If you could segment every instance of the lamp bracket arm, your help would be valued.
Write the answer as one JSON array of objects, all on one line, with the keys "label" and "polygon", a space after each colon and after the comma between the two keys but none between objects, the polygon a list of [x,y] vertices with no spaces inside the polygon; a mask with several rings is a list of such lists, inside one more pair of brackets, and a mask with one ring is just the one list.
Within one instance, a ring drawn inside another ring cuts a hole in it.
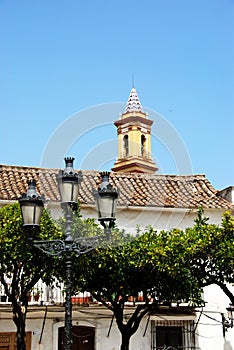
[{"label": "lamp bracket arm", "polygon": [[64,241],[60,240],[43,240],[41,241],[33,241],[33,245],[40,250],[45,253],[52,256],[56,256],[61,257],[65,250],[66,250],[66,246]]},{"label": "lamp bracket arm", "polygon": [[104,242],[105,238],[104,236],[95,236],[93,237],[82,237],[76,238],[73,242],[72,246],[72,250],[75,252],[76,256],[79,256],[99,247]]}]

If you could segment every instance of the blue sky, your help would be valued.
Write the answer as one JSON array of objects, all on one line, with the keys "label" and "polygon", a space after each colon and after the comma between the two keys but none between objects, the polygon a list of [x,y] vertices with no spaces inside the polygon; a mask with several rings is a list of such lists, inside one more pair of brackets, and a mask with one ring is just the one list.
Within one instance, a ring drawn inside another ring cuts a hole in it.
[{"label": "blue sky", "polygon": [[[70,137],[67,125],[72,120],[77,131],[77,140],[67,147],[64,155],[73,155],[76,159],[76,167],[98,168],[111,167],[117,154],[116,129],[111,123],[118,119],[120,111],[115,103],[126,103],[132,86],[132,74],[143,108],[153,111],[154,128],[169,126],[167,139],[158,139],[156,130],[153,136],[152,152],[162,174],[189,172],[176,163],[183,163],[184,155],[179,149],[176,155],[170,142],[172,137],[176,141],[179,137],[190,159],[192,172],[206,175],[215,188],[220,189],[234,184],[234,166],[232,141],[234,133],[233,113],[234,107],[234,0],[165,0],[125,1],[33,0],[0,0],[0,31],[1,35],[0,68],[1,163],[14,165],[45,166],[63,166],[61,154],[56,155],[57,144],[53,155],[43,162],[47,147],[54,135],[59,135],[61,143]],[[105,115],[106,106],[110,106],[109,120]],[[95,114],[85,112],[92,106],[99,106],[91,109]],[[80,161],[88,154],[90,162]],[[100,154],[101,164],[97,163]]]}]

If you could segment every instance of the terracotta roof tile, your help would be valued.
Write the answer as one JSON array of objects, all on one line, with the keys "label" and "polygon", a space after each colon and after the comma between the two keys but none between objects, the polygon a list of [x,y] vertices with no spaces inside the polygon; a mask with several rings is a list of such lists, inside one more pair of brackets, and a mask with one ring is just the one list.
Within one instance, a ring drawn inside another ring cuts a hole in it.
[{"label": "terracotta roof tile", "polygon": [[[138,174],[134,173],[116,173],[112,172],[110,178],[113,185],[119,189],[120,193],[118,201],[119,206],[169,207],[182,208],[193,208],[197,209],[201,205],[205,208],[222,208],[225,210],[234,207],[230,202],[218,195],[218,191],[214,189],[204,175],[189,175],[185,176],[173,175]],[[18,200],[22,193],[27,192],[27,181],[33,178],[36,182],[37,186],[37,190],[40,194],[44,194],[47,200],[56,201],[60,201],[56,178],[59,169],[52,169],[16,166],[0,165],[0,200]],[[101,178],[99,172],[95,171],[82,171],[82,180],[80,188],[79,201],[83,204],[93,205],[94,201],[92,189],[100,184]]]}]

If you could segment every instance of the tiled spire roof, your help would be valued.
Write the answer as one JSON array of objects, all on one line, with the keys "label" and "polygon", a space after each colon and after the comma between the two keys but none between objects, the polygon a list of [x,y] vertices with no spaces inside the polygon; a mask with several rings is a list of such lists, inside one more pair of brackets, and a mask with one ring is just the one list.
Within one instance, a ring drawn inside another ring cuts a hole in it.
[{"label": "tiled spire roof", "polygon": [[127,103],[125,110],[125,113],[130,112],[136,111],[137,112],[143,112],[142,106],[137,93],[136,89],[133,87],[131,90]]},{"label": "tiled spire roof", "polygon": [[[111,184],[119,189],[120,193],[118,200],[118,206],[153,207],[182,208],[192,208],[196,209],[201,205],[204,209],[209,208],[217,209],[220,208],[227,210],[233,208],[233,204],[220,196],[218,191],[214,189],[204,175],[187,175],[183,176],[177,175],[163,175],[147,174],[125,173],[118,173],[112,172],[110,178]],[[52,169],[28,167],[0,165],[0,200],[6,201],[17,200],[23,193],[27,191],[27,181],[33,178],[36,182],[37,186],[37,190],[40,194],[44,194],[48,201],[56,202],[60,200],[57,186],[56,175],[59,169]],[[82,180],[80,188],[79,200],[81,204],[94,205],[94,198],[92,193],[92,189],[100,184],[101,177],[98,171],[82,171]]]}]

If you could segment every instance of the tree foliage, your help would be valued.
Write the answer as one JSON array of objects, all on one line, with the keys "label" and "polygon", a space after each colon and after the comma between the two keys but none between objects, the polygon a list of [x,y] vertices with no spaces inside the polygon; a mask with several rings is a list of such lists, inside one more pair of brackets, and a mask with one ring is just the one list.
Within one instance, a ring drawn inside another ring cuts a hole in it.
[{"label": "tree foliage", "polygon": [[192,274],[198,281],[201,288],[213,284],[215,284],[219,286],[229,298],[231,303],[234,304],[234,296],[228,284],[234,284],[234,217],[230,215],[227,211],[223,215],[222,221],[220,225],[208,224],[208,218],[204,217],[202,208],[200,208],[198,214],[194,227],[186,229],[184,235],[185,257]]},{"label": "tree foliage", "polygon": [[[203,288],[208,285],[215,283],[221,287],[233,304],[233,296],[226,282],[234,283],[233,271],[234,265],[234,218],[226,212],[220,226],[208,224],[208,219],[203,216],[203,210],[199,209],[194,226],[185,230],[173,229],[168,232],[164,231],[158,232],[153,227],[148,227],[142,235],[137,236],[135,240],[124,242],[124,238],[118,239],[119,245],[111,246],[93,251],[77,260],[74,270],[77,290],[89,290],[95,298],[112,311],[122,336],[122,350],[128,349],[131,336],[135,333],[143,317],[156,310],[162,304],[180,303],[185,302],[193,307],[203,304],[202,296]],[[136,301],[134,314],[126,320],[124,316],[124,308],[128,300]],[[137,303],[139,291],[143,297],[143,302]]]},{"label": "tree foliage", "polygon": [[[203,304],[202,295],[204,287],[214,283],[219,285],[234,305],[234,297],[228,284],[234,284],[234,218],[228,213],[224,213],[221,225],[208,224],[208,219],[203,214],[203,210],[199,208],[198,215],[193,226],[184,230],[176,229],[159,232],[152,227],[147,227],[143,233],[138,233],[134,239],[116,228],[112,232],[111,242],[77,258],[73,254],[73,291],[89,291],[99,302],[112,311],[122,336],[121,350],[129,349],[130,338],[136,332],[143,317],[157,310],[162,304],[185,303],[192,306]],[[61,262],[41,252],[31,244],[22,226],[22,220],[19,205],[14,204],[0,208],[0,277],[6,293],[12,301],[14,321],[17,327],[18,350],[25,350],[24,338],[25,332],[25,325],[28,303],[28,294],[40,278],[48,284],[52,282],[52,275],[65,280],[65,271]],[[37,239],[50,239],[63,238],[65,230],[64,219],[60,219],[59,223],[55,224],[45,209],[42,216],[40,232],[34,232]],[[93,219],[83,220],[76,212],[72,229],[73,236],[91,237],[96,235],[103,236],[103,232]],[[130,300],[134,306],[132,315],[125,319],[125,306]]]},{"label": "tree foliage", "polygon": [[[18,350],[25,350],[25,323],[28,305],[28,296],[34,285],[41,279],[48,284],[52,283],[53,270],[55,260],[47,256],[41,252],[30,243],[29,237],[24,229],[19,203],[4,206],[0,210],[0,280],[2,285],[9,300],[11,300],[13,309],[13,319],[17,328],[17,346]],[[41,221],[41,230],[34,232],[37,239],[48,239],[61,237],[62,233],[52,221],[48,211],[43,210]]]}]

